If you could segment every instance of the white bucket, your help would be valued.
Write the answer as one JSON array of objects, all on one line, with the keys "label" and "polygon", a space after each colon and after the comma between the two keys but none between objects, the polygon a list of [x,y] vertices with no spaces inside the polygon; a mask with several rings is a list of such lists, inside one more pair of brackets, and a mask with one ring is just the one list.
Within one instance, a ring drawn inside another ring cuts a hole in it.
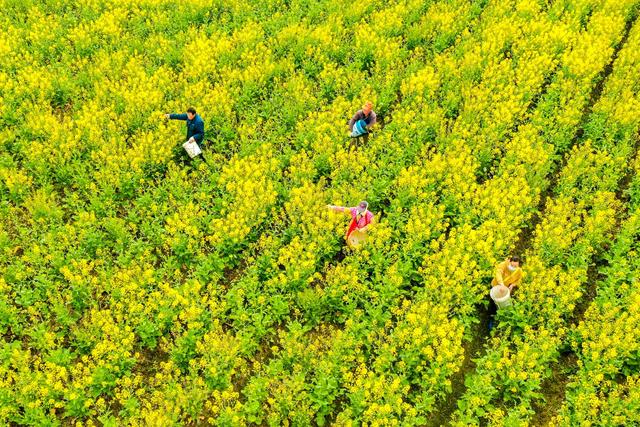
[{"label": "white bucket", "polygon": [[194,141],[192,142],[188,141],[183,144],[183,147],[191,158],[193,158],[201,154],[201,150],[197,143]]},{"label": "white bucket", "polygon": [[509,288],[503,285],[497,285],[491,288],[490,294],[491,298],[496,304],[499,308],[504,308],[512,305],[512,301],[510,297],[510,292]]}]

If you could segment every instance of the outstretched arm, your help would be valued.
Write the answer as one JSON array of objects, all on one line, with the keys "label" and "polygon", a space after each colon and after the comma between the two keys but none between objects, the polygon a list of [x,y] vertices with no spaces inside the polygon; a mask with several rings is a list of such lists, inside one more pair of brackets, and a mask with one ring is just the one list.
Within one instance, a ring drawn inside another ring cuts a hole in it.
[{"label": "outstretched arm", "polygon": [[165,117],[168,119],[177,120],[181,120],[185,121],[188,120],[187,114],[165,114]]},{"label": "outstretched arm", "polygon": [[331,205],[327,205],[327,209],[328,208],[337,212],[346,212],[350,209],[349,208],[340,206]]}]

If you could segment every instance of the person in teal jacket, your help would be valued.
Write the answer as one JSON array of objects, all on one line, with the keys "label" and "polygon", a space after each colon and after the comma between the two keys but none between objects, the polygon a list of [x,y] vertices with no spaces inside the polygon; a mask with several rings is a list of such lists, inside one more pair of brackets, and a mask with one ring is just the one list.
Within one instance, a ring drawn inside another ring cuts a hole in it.
[{"label": "person in teal jacket", "polygon": [[[204,120],[196,112],[195,107],[190,107],[185,114],[165,114],[165,119],[176,120],[181,120],[186,121],[186,126],[187,130],[186,137],[186,141],[195,141],[202,149],[201,145],[204,139],[205,131]],[[178,150],[182,151],[181,146]],[[182,156],[184,156],[183,152]]]},{"label": "person in teal jacket", "polygon": [[[200,115],[196,113],[196,109],[190,106],[186,114],[165,114],[164,117],[168,120],[185,120],[187,123],[187,141],[194,141],[202,151],[202,141],[204,141],[204,121]],[[191,163],[191,159],[185,150],[184,150],[181,145],[175,147],[173,150],[174,160],[184,164]]]}]

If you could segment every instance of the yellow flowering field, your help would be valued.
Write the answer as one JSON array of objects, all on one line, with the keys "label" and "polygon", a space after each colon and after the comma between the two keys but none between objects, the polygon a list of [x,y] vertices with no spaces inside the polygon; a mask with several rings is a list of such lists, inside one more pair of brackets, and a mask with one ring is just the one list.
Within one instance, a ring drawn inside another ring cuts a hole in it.
[{"label": "yellow flowering field", "polygon": [[[352,1],[121,0],[0,0],[0,424],[38,426],[254,426],[413,426],[640,425],[640,69],[640,0],[430,0]],[[522,255],[525,277],[513,294],[513,306],[498,311],[493,329],[487,328],[490,284],[496,265],[510,255]],[[344,243],[349,217],[327,209],[327,205],[353,206],[366,199],[375,218],[363,245],[353,250]],[[207,125],[202,157],[183,158],[184,122],[164,120],[167,113],[182,113],[193,105]],[[369,100],[379,118],[368,139],[352,149],[346,123]]]}]

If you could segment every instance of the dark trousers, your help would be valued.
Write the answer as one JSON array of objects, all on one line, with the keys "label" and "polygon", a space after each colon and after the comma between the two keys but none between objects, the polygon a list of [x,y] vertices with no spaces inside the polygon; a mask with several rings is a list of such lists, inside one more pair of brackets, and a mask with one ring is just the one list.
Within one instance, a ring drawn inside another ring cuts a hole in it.
[{"label": "dark trousers", "polygon": [[488,312],[489,316],[493,318],[496,315],[497,311],[497,306],[493,299],[490,299],[488,310]]}]

